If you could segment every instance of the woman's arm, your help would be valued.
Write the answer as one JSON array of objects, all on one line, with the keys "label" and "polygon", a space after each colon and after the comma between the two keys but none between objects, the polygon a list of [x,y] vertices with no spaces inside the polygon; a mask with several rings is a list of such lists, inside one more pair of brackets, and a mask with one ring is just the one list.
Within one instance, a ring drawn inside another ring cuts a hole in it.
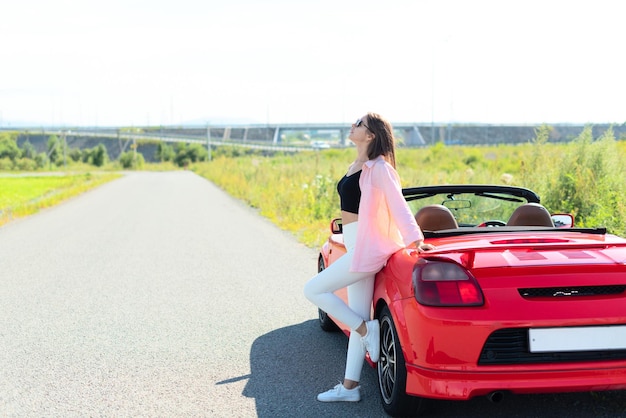
[{"label": "woman's arm", "polygon": [[424,239],[422,232],[415,219],[414,215],[411,211],[402,193],[399,176],[393,167],[387,163],[381,161],[373,167],[374,172],[372,173],[373,185],[383,192],[391,215],[402,235],[406,245],[416,242],[420,242]]}]

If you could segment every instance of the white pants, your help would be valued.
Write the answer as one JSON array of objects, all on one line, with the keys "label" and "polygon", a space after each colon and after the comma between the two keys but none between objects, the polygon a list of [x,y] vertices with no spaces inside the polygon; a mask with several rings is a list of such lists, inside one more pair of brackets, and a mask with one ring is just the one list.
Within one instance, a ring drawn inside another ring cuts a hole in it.
[{"label": "white pants", "polygon": [[[356,243],[357,222],[343,226],[343,239],[348,253],[337,259],[334,263],[307,282],[304,288],[304,294],[309,300],[321,309],[346,325],[352,330],[349,339],[346,364],[345,379],[359,381],[365,355],[365,350],[360,341],[360,334],[355,331],[363,321],[369,320],[371,311],[375,276],[377,272],[350,272],[349,270],[352,260],[354,247]],[[348,305],[332,292],[347,287]]]}]

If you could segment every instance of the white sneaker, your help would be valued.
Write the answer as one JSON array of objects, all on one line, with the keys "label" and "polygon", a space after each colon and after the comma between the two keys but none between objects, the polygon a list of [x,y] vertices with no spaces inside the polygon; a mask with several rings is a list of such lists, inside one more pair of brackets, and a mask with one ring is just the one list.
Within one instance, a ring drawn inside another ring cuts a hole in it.
[{"label": "white sneaker", "polygon": [[323,402],[336,402],[340,401],[349,402],[360,402],[360,385],[352,389],[346,389],[341,382],[333,388],[323,393],[321,393],[317,396],[317,400]]},{"label": "white sneaker", "polygon": [[379,361],[380,351],[380,326],[379,321],[375,319],[376,320],[368,321],[366,322],[367,332],[365,336],[361,337],[361,342],[370,356],[371,361],[375,363]]}]

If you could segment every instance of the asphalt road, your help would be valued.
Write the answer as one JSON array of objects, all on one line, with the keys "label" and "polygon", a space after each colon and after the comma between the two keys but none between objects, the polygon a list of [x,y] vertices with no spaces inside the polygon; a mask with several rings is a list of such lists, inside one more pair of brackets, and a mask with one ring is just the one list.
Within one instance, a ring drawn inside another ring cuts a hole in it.
[{"label": "asphalt road", "polygon": [[[378,400],[375,370],[366,367],[363,374],[364,399],[358,404],[321,404],[314,395],[335,385],[343,375],[346,340],[342,335],[323,333],[316,322],[316,309],[302,296],[302,286],[316,271],[316,253],[203,179],[190,172],[133,173],[58,206],[0,228],[0,417],[146,416],[155,417],[385,417]],[[626,417],[626,392],[616,392],[506,397],[503,403],[496,406],[481,398],[466,402],[438,402],[428,417]]]}]

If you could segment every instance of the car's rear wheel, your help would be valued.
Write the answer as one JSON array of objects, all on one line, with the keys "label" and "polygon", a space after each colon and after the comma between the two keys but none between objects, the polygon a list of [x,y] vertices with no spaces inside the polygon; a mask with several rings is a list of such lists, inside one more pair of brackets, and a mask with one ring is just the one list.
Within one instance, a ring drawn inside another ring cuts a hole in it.
[{"label": "car's rear wheel", "polygon": [[338,326],[334,323],[334,321],[330,318],[326,312],[318,308],[318,312],[319,322],[321,327],[324,331],[331,332],[335,332],[339,330]]},{"label": "car's rear wheel", "polygon": [[379,387],[383,407],[388,414],[392,416],[416,416],[423,412],[426,405],[426,399],[418,397],[410,396],[406,394],[406,382],[407,374],[404,356],[402,350],[396,329],[390,312],[388,307],[384,307],[379,318],[380,324],[381,343],[380,360],[377,364]]},{"label": "car's rear wheel", "polygon": [[[320,325],[323,330],[329,332],[335,332],[339,330],[339,328],[329,316],[326,312],[318,308],[318,316]],[[320,255],[318,259],[318,272],[324,271],[325,267],[323,257]]]}]

